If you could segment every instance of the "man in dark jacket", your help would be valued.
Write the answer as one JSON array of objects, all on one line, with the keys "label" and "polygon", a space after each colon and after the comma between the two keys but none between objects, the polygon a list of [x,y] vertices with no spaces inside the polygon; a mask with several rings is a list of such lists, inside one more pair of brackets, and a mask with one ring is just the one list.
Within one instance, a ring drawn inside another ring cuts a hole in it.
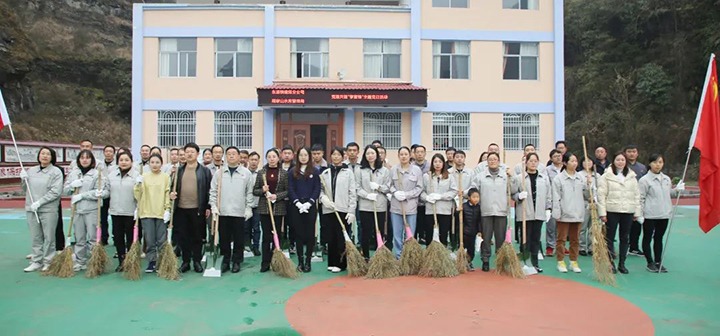
[{"label": "man in dark jacket", "polygon": [[188,143],[184,148],[187,163],[178,169],[177,185],[176,192],[170,193],[170,198],[175,200],[174,222],[177,227],[177,231],[180,236],[179,241],[182,251],[182,263],[179,271],[184,273],[190,270],[190,262],[192,258],[194,271],[201,274],[204,270],[201,264],[202,254],[202,243],[206,233],[205,218],[210,216],[209,193],[212,176],[209,169],[198,164],[197,157],[200,148],[194,143]]}]

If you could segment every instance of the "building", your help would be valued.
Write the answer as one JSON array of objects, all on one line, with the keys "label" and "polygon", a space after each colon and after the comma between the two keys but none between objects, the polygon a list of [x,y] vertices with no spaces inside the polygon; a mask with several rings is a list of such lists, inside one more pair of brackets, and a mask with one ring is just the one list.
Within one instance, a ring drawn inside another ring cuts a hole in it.
[{"label": "building", "polygon": [[536,143],[544,158],[557,139],[564,139],[563,0],[511,0],[311,1],[239,1],[189,0],[179,4],[134,4],[133,23],[132,144],[135,151],[144,143],[168,148],[195,140],[201,147],[219,143],[259,151],[289,143],[295,146],[321,143],[328,147],[355,141],[362,146],[378,138],[390,149],[421,142],[432,152],[451,146],[468,151],[468,162],[475,161],[492,141],[508,151],[508,162],[516,162],[525,143]]}]

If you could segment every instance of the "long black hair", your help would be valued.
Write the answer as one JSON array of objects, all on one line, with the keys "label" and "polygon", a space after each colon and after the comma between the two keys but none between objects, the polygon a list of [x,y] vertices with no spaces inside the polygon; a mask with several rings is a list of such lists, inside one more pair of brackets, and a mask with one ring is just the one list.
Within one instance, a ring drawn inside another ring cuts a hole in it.
[{"label": "long black hair", "polygon": [[[382,168],[382,163],[380,157],[378,148],[372,145],[367,145],[364,150],[363,153],[360,164],[361,169],[369,169],[376,170],[380,168]],[[376,154],[376,159],[373,164],[373,167],[371,167],[369,162],[366,157],[366,154],[368,150],[374,151]]]},{"label": "long black hair", "polygon": [[433,155],[430,161],[430,172],[431,172],[430,176],[432,177],[436,176],[436,171],[434,165],[435,158],[436,159],[440,159],[443,164],[440,173],[441,178],[443,179],[447,179],[449,174],[448,171],[448,166],[447,162],[442,154],[438,153],[434,155]]},{"label": "long black hair", "polygon": [[613,174],[617,175],[618,169],[615,165],[614,161],[618,156],[622,156],[624,157],[626,162],[625,166],[622,171],[623,176],[628,176],[629,170],[628,164],[628,160],[624,152],[617,152],[612,158],[611,164],[612,172]]},{"label": "long black hair", "polygon": [[[296,152],[294,160],[295,164],[293,168],[293,178],[299,179],[302,175],[307,180],[314,172],[314,165],[312,161],[310,148],[304,147],[300,147]],[[301,163],[299,159],[299,155],[302,150],[305,150],[308,156],[308,161],[306,164],[306,168],[304,172],[305,173],[301,172]]]}]

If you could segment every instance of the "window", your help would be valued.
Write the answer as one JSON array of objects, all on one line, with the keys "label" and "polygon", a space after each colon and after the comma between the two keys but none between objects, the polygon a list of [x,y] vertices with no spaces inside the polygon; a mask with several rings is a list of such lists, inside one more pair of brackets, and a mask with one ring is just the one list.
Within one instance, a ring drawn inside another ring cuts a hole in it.
[{"label": "window", "polygon": [[400,78],[401,40],[378,40],[366,39],[364,42],[364,78]]},{"label": "window", "polygon": [[402,137],[402,117],[401,113],[371,112],[365,112],[363,115],[363,144],[369,144],[374,140],[380,140],[387,149],[396,149],[401,147]]},{"label": "window", "polygon": [[195,111],[158,111],[158,145],[161,147],[172,147],[183,146],[190,142],[195,142],[196,138],[195,134],[196,116]]},{"label": "window", "polygon": [[432,2],[432,6],[435,7],[456,8],[468,8],[468,0],[433,0]]},{"label": "window", "polygon": [[162,38],[159,40],[160,46],[160,64],[159,68],[161,77],[196,77],[197,52],[196,43],[196,38]]},{"label": "window", "polygon": [[505,42],[504,45],[503,79],[508,80],[538,80],[538,53],[539,43],[527,43]]},{"label": "window", "polygon": [[223,145],[224,147],[231,146],[235,146],[241,149],[250,149],[252,146],[252,138],[253,134],[252,125],[252,112],[248,111],[215,111],[215,143]]},{"label": "window", "polygon": [[328,66],[329,56],[327,39],[291,39],[291,76],[295,78],[303,78],[312,77],[321,78],[328,77]]},{"label": "window", "polygon": [[536,148],[540,148],[540,143],[539,114],[503,114],[503,147],[508,150],[523,150],[525,145],[529,143],[534,144]]},{"label": "window", "polygon": [[538,10],[538,0],[503,0],[503,9],[512,9],[533,10]]},{"label": "window", "polygon": [[219,38],[215,40],[215,51],[216,77],[252,77],[252,62],[253,40],[249,38],[240,39],[228,38]]},{"label": "window", "polygon": [[446,79],[469,79],[469,74],[470,42],[466,41],[433,41],[433,78]]},{"label": "window", "polygon": [[469,150],[470,144],[470,117],[469,113],[433,113],[433,150],[439,151],[443,151],[449,147],[454,147],[460,150]]}]

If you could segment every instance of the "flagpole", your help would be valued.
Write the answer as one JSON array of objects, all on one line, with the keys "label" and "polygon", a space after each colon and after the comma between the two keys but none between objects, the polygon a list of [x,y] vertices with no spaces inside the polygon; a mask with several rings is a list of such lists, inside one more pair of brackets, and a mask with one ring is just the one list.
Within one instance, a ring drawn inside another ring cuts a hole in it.
[{"label": "flagpole", "polygon": [[[20,156],[17,144],[12,127],[11,123],[7,125],[9,129],[13,143],[21,170],[22,171],[24,171],[24,167]],[[28,196],[29,196],[31,204],[34,203],[34,198],[33,198],[29,184],[27,180],[25,180],[26,186],[26,191]],[[35,216],[38,223],[40,223],[39,217],[37,213],[37,211],[34,211]]]},{"label": "flagpole", "polygon": [[[715,63],[715,53],[711,54],[707,69],[700,102],[698,108],[694,125],[690,140],[688,146],[686,160],[681,180],[684,184],[691,154],[697,134],[705,99],[707,89],[711,74],[713,61]],[[675,218],[680,197],[682,191],[677,191],[677,193],[671,216],[669,220],[668,229],[668,233],[665,239],[663,251],[661,257],[661,261],[658,270],[658,274],[659,274],[664,262],[670,235],[672,231],[672,226]]]}]

